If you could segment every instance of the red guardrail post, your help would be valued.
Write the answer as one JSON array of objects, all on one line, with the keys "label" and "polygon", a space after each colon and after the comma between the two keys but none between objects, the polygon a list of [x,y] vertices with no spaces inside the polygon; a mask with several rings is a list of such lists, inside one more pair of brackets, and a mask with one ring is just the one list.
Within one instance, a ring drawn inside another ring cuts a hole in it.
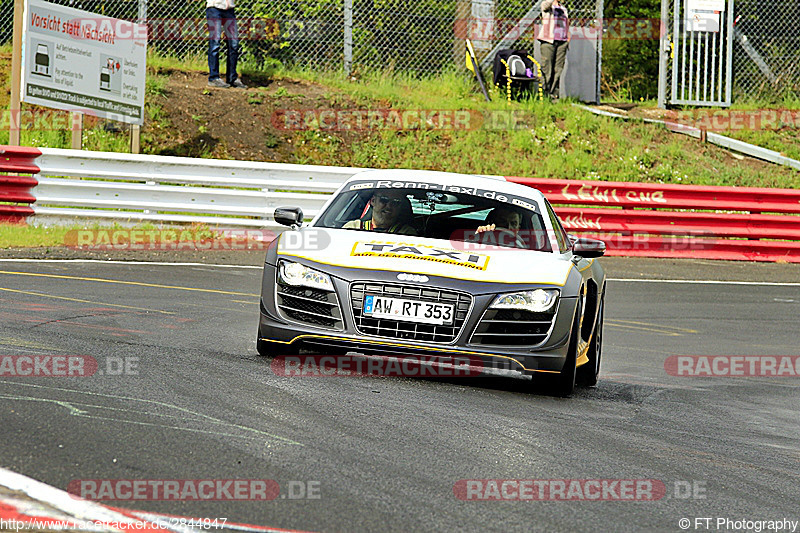
[{"label": "red guardrail post", "polygon": [[[5,175],[0,174],[0,222],[7,223],[24,223],[28,217],[34,215],[34,209],[28,205],[34,203],[36,199],[31,190],[38,184],[38,180],[33,176]],[[11,146],[0,146],[0,172],[20,174],[38,174],[40,170],[34,161],[41,155],[41,151],[35,148]]]},{"label": "red guardrail post", "polygon": [[800,189],[778,189],[743,187],[719,187],[687,185],[506,177],[509,181],[537,188],[553,204],[566,229],[579,235],[591,234],[607,243],[607,255],[676,258],[697,258],[800,263]]},{"label": "red guardrail post", "polygon": [[541,191],[553,205],[581,205],[634,208],[679,209],[727,210],[744,211],[755,213],[800,213],[800,189],[783,189],[719,186],[709,186],[624,182],[588,181],[557,179],[506,177],[507,181],[533,187]]}]

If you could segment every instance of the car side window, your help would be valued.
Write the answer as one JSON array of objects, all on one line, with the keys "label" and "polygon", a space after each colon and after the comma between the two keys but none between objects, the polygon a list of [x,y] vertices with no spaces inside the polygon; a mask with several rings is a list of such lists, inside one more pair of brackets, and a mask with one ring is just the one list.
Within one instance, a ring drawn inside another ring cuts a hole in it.
[{"label": "car side window", "polygon": [[350,220],[358,218],[362,215],[368,201],[369,197],[362,194],[352,194],[348,195],[341,195],[335,199],[333,204],[324,214],[318,225],[322,227],[341,227]]},{"label": "car side window", "polygon": [[567,234],[549,202],[545,199],[546,208],[551,221],[552,226],[554,230],[555,237],[557,241],[560,253],[566,253],[571,247]]}]

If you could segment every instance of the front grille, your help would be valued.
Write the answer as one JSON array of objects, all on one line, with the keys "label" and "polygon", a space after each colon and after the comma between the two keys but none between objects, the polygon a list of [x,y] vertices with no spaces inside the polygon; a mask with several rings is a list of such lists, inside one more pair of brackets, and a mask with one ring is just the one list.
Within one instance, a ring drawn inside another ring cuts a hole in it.
[{"label": "front grille", "polygon": [[470,342],[476,344],[498,346],[534,346],[542,343],[547,339],[555,314],[557,305],[549,311],[542,313],[535,313],[530,311],[501,309],[502,310],[488,309],[480,321],[473,334]]},{"label": "front grille", "polygon": [[326,328],[337,329],[343,329],[343,324],[341,310],[337,299],[334,293],[316,289],[286,285],[279,282],[277,286],[277,307],[282,315],[292,320]]},{"label": "front grille", "polygon": [[[473,299],[469,294],[431,288],[373,283],[353,283],[351,287],[351,301],[357,330],[362,334],[429,342],[448,343],[455,340],[464,324]],[[455,313],[453,325],[438,325],[414,323],[382,318],[375,318],[363,315],[364,298],[365,294],[409,299],[429,302],[453,304]]]}]

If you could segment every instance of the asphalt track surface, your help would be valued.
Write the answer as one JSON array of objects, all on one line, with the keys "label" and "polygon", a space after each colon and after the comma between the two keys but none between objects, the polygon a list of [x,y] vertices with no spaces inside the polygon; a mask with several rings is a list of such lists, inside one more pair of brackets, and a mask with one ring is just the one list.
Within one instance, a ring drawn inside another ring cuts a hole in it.
[{"label": "asphalt track surface", "polygon": [[[672,355],[799,355],[800,269],[796,266],[610,260],[603,366],[599,385],[564,399],[528,393],[526,381],[504,377],[456,378],[292,378],[275,376],[268,360],[255,355],[255,338],[261,270],[257,268],[76,262],[0,262],[0,355],[90,355],[105,372],[88,377],[0,377],[0,465],[66,490],[72,480],[271,479],[281,486],[281,496],[272,501],[109,501],[111,505],[285,528],[322,531],[681,531],[679,519],[692,519],[691,531],[744,531],[715,527],[717,517],[739,520],[800,519],[798,488],[800,480],[800,377],[677,377],[665,372],[665,359]],[[662,481],[667,494],[655,501],[461,501],[454,494],[454,484],[463,479],[645,479]],[[300,483],[320,486],[317,499],[289,499],[288,487]],[[114,376],[119,360],[138,365],[129,372]],[[713,517],[712,526],[695,528],[694,518]],[[734,278],[741,283],[691,282]],[[688,279],[669,283],[636,278]]]}]

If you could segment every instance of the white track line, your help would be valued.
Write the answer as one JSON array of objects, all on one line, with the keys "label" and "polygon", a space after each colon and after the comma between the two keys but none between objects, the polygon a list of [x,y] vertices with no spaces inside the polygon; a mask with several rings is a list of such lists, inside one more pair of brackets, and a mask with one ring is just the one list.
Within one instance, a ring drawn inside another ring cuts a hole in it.
[{"label": "white track line", "polygon": [[80,259],[5,259],[0,258],[0,262],[37,263],[87,263],[108,264],[131,265],[171,266],[198,266],[224,268],[262,269],[264,266],[248,265],[209,264],[205,263],[183,262],[167,262],[145,261],[129,261],[107,260]]},{"label": "white track line", "polygon": [[132,524],[138,520],[130,518],[95,502],[79,499],[62,490],[56,488],[23,475],[4,469],[0,467],[0,485],[12,490],[22,492],[37,501],[44,502],[59,510],[80,520],[85,520],[123,523]]},{"label": "white track line", "polygon": [[800,283],[792,282],[761,282],[739,281],[713,280],[692,280],[670,279],[648,279],[626,278],[608,278],[608,281],[628,283],[661,283],[684,284],[712,284],[735,285],[766,286],[800,287]]},{"label": "white track line", "polygon": [[[82,499],[65,491],[23,475],[0,467],[0,486],[24,493],[36,503],[44,503],[65,514],[63,521],[101,522],[105,524],[128,524],[123,530],[108,526],[99,531],[135,531],[143,528],[133,526],[145,524],[153,530],[152,523],[158,524],[158,529],[180,533],[191,533],[198,530],[175,523],[175,517],[199,524],[203,519],[124,509],[119,511],[96,502]],[[226,522],[220,529],[228,531],[240,531],[248,533],[292,533],[298,530],[292,530]]]},{"label": "white track line", "polygon": [[[128,265],[171,266],[194,267],[229,268],[254,269],[262,270],[264,266],[244,265],[210,264],[205,263],[183,262],[126,261],[84,259],[4,259],[0,258],[0,262],[39,263],[86,263]],[[684,284],[712,284],[735,285],[766,286],[800,287],[800,283],[794,282],[764,282],[721,280],[697,280],[663,279],[614,278],[609,277],[607,281],[627,283],[661,283]]]}]

